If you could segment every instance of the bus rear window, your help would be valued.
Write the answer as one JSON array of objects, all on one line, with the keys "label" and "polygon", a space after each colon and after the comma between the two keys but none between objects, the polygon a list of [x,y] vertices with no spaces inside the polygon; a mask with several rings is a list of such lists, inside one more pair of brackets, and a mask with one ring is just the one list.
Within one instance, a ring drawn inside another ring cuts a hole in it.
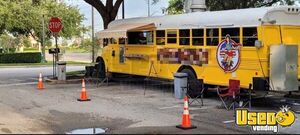
[{"label": "bus rear window", "polygon": [[245,46],[254,47],[255,45],[255,41],[258,40],[257,32],[257,28],[255,27],[250,27],[248,28],[243,28],[243,46]]},{"label": "bus rear window", "polygon": [[109,44],[117,44],[117,39],[114,38],[110,38],[109,40]]}]

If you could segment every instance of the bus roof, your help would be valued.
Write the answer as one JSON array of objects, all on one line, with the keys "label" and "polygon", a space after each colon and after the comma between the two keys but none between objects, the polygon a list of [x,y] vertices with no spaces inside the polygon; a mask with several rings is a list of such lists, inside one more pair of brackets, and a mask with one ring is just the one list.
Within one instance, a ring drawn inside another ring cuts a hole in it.
[{"label": "bus roof", "polygon": [[109,31],[109,29],[115,29],[119,26],[129,24],[127,25],[140,24],[154,24],[154,27],[159,30],[162,29],[178,29],[201,28],[207,28],[212,27],[210,28],[225,27],[242,27],[240,26],[246,27],[257,26],[265,24],[286,25],[300,25],[300,7],[292,6],[277,6],[273,7],[252,8],[244,9],[228,10],[218,11],[214,11],[198,12],[183,14],[175,15],[171,15],[151,17],[141,17],[137,18],[125,19],[116,20],[110,23],[107,30],[104,31]]}]

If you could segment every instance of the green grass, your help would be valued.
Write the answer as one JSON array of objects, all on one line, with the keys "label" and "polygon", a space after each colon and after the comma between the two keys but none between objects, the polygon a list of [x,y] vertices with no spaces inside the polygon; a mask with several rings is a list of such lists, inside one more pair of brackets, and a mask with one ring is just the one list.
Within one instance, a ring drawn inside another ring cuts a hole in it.
[{"label": "green grass", "polygon": [[82,48],[66,48],[66,52],[71,53],[85,53],[90,52],[86,49]]},{"label": "green grass", "polygon": [[[53,64],[52,61],[48,61],[47,63],[0,63],[0,67],[12,67],[10,66],[18,67],[18,66],[22,67],[26,66],[24,67],[39,66],[51,66]],[[91,63],[80,62],[72,61],[71,61],[67,61],[67,65],[87,65]]]},{"label": "green grass", "polygon": [[24,48],[24,52],[38,52],[40,51],[36,48]]}]

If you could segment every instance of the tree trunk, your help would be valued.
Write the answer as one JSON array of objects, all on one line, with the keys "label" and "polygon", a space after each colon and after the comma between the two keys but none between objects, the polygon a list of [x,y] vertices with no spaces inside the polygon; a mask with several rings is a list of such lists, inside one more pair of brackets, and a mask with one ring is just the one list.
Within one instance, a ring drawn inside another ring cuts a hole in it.
[{"label": "tree trunk", "polygon": [[110,22],[110,19],[106,18],[103,18],[103,25],[104,29],[107,29]]},{"label": "tree trunk", "polygon": [[114,21],[117,15],[119,9],[124,0],[116,0],[114,4],[113,5],[113,0],[106,0],[106,5],[103,4],[101,0],[83,0],[87,3],[94,7],[100,14],[102,18],[103,22],[104,29],[107,29],[110,22]]}]

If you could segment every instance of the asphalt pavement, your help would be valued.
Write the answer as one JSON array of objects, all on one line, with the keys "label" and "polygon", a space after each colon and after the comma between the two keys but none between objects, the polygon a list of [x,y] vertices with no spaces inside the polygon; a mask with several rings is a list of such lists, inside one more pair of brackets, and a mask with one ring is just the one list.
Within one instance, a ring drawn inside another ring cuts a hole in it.
[{"label": "asphalt pavement", "polygon": [[[198,127],[192,130],[184,130],[178,129],[174,126],[181,124],[183,109],[183,100],[174,98],[172,84],[154,81],[146,83],[141,79],[130,81],[126,79],[119,81],[110,82],[108,86],[104,85],[97,87],[94,83],[87,81],[87,88],[88,96],[92,100],[89,102],[79,102],[76,100],[80,97],[81,83],[65,84],[49,84],[45,83],[45,89],[41,91],[37,90],[36,87],[38,74],[41,72],[45,75],[51,75],[52,71],[51,67],[40,67],[36,68],[0,68],[0,133],[65,133],[75,129],[92,128],[108,128],[107,133],[115,133],[120,134],[124,133],[159,134],[209,134],[213,133],[240,134],[258,133],[251,130],[250,127],[238,127],[234,121],[234,112],[223,109],[218,107],[221,103],[215,92],[211,92],[204,100],[204,107],[197,103],[189,107],[192,124]],[[254,104],[252,110],[261,110],[278,111],[281,106],[282,98],[269,97],[268,103],[259,101]],[[299,113],[297,117],[295,124],[291,127],[280,129],[280,133],[299,133]],[[84,69],[84,66],[71,66],[66,69],[71,71]],[[299,106],[293,106],[294,111],[300,111]],[[297,100],[293,103],[299,103]]]}]

